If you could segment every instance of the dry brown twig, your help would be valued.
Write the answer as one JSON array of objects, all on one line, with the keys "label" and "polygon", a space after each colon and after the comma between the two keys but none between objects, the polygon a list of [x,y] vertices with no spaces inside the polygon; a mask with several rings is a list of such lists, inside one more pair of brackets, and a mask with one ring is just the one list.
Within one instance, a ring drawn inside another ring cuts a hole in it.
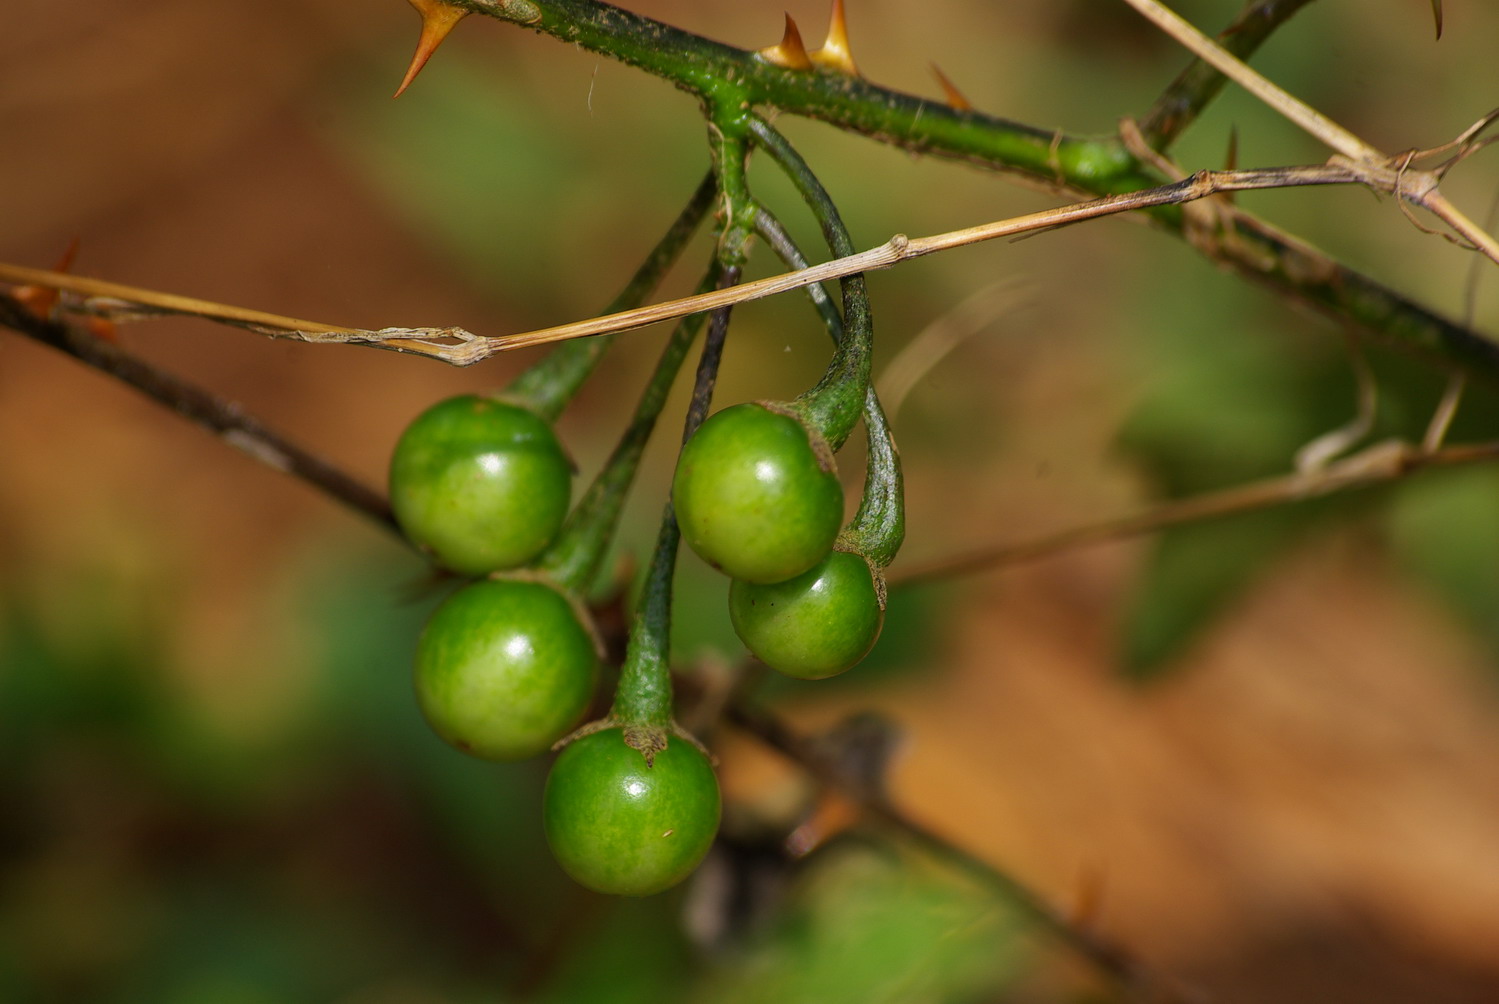
[{"label": "dry brown twig", "polygon": [[1002,543],[924,561],[904,562],[888,574],[889,586],[895,588],[967,575],[1052,556],[1080,547],[1145,535],[1178,526],[1250,512],[1398,480],[1417,471],[1499,459],[1499,441],[1431,449],[1395,439],[1373,444],[1360,452],[1312,470],[1302,471],[1153,506],[1139,513],[1076,526],[1023,541]]},{"label": "dry brown twig", "polygon": [[[1203,170],[1166,185],[1090,200],[935,235],[913,238],[898,234],[880,246],[843,258],[714,291],[537,330],[502,336],[480,336],[460,327],[390,327],[363,329],[290,317],[106,281],[0,262],[0,282],[53,288],[69,294],[64,309],[123,322],[164,315],[192,316],[272,336],[320,344],[360,344],[427,357],[464,367],[509,350],[635,329],[697,313],[774,295],[862,272],[881,270],[915,258],[994,239],[1048,230],[1123,212],[1186,204],[1226,192],[1312,185],[1357,184],[1410,199],[1412,192],[1435,192],[1435,172],[1412,171],[1408,165],[1428,154],[1410,154],[1398,164],[1356,162],[1339,158],[1322,165],[1219,171]],[[1468,155],[1480,132],[1499,117],[1497,112],[1464,132],[1464,137],[1437,150],[1460,150],[1442,169]]]},{"label": "dry brown twig", "polygon": [[[1277,86],[1156,0],[1125,0],[1129,5],[1186,48],[1288,120],[1336,151],[1328,164],[1343,164],[1367,171],[1372,186],[1396,194],[1402,203],[1420,206],[1448,225],[1456,236],[1445,234],[1456,243],[1468,245],[1499,264],[1499,241],[1453,206],[1437,188],[1447,167],[1469,154],[1461,151],[1455,160],[1434,170],[1414,170],[1411,165],[1454,148],[1468,147],[1499,113],[1491,112],[1454,141],[1431,150],[1413,150],[1393,156],[1386,155],[1326,116]],[[1438,33],[1440,29],[1440,8],[1437,8]]]}]

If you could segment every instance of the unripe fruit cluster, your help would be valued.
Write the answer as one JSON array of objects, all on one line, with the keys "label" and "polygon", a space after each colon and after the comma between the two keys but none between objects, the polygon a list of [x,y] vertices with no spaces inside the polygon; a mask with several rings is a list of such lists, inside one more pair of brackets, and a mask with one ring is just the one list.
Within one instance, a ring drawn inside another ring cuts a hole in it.
[{"label": "unripe fruit cluster", "polygon": [[843,492],[827,445],[789,410],[751,403],[732,406],[708,418],[681,450],[671,493],[684,540],[699,556],[734,579],[730,594],[730,611],[736,633],[755,656],[770,667],[795,678],[818,679],[839,674],[861,661],[877,640],[883,621],[883,605],[872,566],[860,555],[834,549],[843,515]]},{"label": "unripe fruit cluster", "polygon": [[[570,465],[548,422],[527,409],[490,398],[466,395],[439,402],[411,423],[396,446],[389,477],[394,514],[411,540],[447,568],[468,576],[488,576],[460,587],[432,614],[418,644],[413,678],[421,711],[438,736],[465,753],[492,761],[520,760],[546,751],[578,724],[591,702],[599,671],[599,650],[587,613],[554,584],[517,569],[540,556],[558,535],[570,502]],[[565,747],[549,775],[543,810],[546,834],[559,862],[579,883],[601,892],[634,896],[653,894],[678,883],[696,868],[716,836],[720,807],[716,777],[707,756],[691,742],[675,738],[650,758],[626,744],[620,727],[587,733]]]},{"label": "unripe fruit cluster", "polygon": [[[455,592],[430,618],[418,647],[414,679],[421,709],[435,731],[455,747],[486,760],[515,760],[542,753],[580,720],[590,702],[599,667],[595,644],[584,618],[560,592],[541,581],[498,580],[472,582]],[[464,395],[441,401],[417,417],[402,434],[391,459],[390,488],[393,510],[406,535],[449,569],[467,575],[483,575],[518,567],[536,558],[555,537],[566,516],[571,492],[571,466],[549,423],[525,408],[488,397]]]}]

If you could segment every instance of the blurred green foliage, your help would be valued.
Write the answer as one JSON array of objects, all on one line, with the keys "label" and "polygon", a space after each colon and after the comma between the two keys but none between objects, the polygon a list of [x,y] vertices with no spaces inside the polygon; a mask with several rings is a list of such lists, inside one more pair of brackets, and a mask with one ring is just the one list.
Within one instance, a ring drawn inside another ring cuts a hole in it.
[{"label": "blurred green foliage", "polygon": [[[1356,411],[1358,354],[1369,364],[1376,406],[1372,429],[1345,454],[1390,438],[1419,444],[1446,384],[1443,374],[1386,350],[1293,341],[1275,330],[1275,318],[1241,286],[1231,286],[1211,301],[1187,296],[1170,302],[1174,323],[1160,323],[1149,353],[1153,365],[1144,395],[1119,432],[1119,448],[1141,468],[1163,499],[1185,498],[1291,472],[1291,459],[1304,445],[1352,421]],[[1121,670],[1134,679],[1150,679],[1170,668],[1253,581],[1292,546],[1306,543],[1314,529],[1345,530],[1360,516],[1394,495],[1397,541],[1408,556],[1430,544],[1429,560],[1414,559],[1411,566],[1434,578],[1465,613],[1494,604],[1499,578],[1481,573],[1488,519],[1471,491],[1460,498],[1452,494],[1492,473],[1467,471],[1458,476],[1424,475],[1404,485],[1299,502],[1218,520],[1193,523],[1158,533],[1133,588],[1120,639]],[[1449,436],[1456,441],[1492,438],[1499,433],[1499,406],[1485,388],[1468,394]],[[1474,547],[1466,549],[1456,539],[1471,536]]]},{"label": "blurred green foliage", "polygon": [[284,587],[321,656],[310,668],[311,687],[251,736],[229,737],[207,726],[169,684],[168,657],[139,628],[99,619],[89,639],[59,637],[13,598],[6,603],[0,640],[0,890],[0,998],[7,1001],[176,1002],[412,1001],[761,1000],[757,986],[781,1001],[897,1000],[906,988],[929,1001],[962,1001],[1015,973],[1006,912],[990,897],[889,850],[819,853],[800,866],[783,859],[777,870],[797,876],[784,906],[739,932],[720,955],[706,955],[688,940],[680,919],[688,889],[640,901],[608,899],[575,888],[551,862],[542,838],[538,807],[545,764],[485,765],[452,751],[426,728],[409,690],[410,658],[423,618],[441,597],[420,583],[420,564],[404,554],[310,563]]}]

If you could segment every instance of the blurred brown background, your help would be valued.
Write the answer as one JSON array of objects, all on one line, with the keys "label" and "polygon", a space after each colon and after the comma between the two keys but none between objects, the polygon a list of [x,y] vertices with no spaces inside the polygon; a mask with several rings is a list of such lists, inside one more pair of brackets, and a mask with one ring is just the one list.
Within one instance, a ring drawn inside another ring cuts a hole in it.
[{"label": "blurred brown background", "polygon": [[[0,810],[0,988],[36,1000],[458,1000],[551,987],[533,939],[504,911],[508,872],[470,873],[487,851],[549,869],[535,839],[534,768],[474,768],[452,787],[392,781],[422,736],[400,674],[420,620],[421,566],[379,530],[68,358],[0,333],[0,692],[10,704]],[[780,707],[810,729],[859,709],[883,710],[905,730],[895,792],[916,816],[1063,904],[1096,897],[1093,922],[1146,960],[1225,1001],[1485,1001],[1499,998],[1499,725],[1495,683],[1493,475],[1482,471],[1434,488],[1393,491],[1292,528],[1233,584],[1144,687],[1121,677],[1122,649],[1158,586],[1149,540],[1102,547],[913,593],[868,679],[780,691]],[[78,273],[339,324],[453,324],[497,334],[583,317],[610,298],[707,165],[691,101],[660,82],[512,27],[470,17],[401,102],[391,102],[418,24],[400,0],[270,0],[240,6],[148,0],[125,5],[15,0],[0,47],[0,260],[46,267],[78,236]],[[1351,414],[1354,382],[1336,328],[1219,274],[1173,239],[1115,220],[1022,242],[965,249],[873,277],[883,360],[980,289],[993,318],[918,382],[897,421],[909,477],[911,560],[1126,512],[1184,481],[1156,474],[1194,452],[1225,481],[1289,467],[1291,446]],[[934,58],[978,107],[1048,128],[1098,134],[1144,109],[1185,60],[1121,3],[857,0],[849,11],[856,58],[873,80],[929,95]],[[1440,43],[1420,0],[1321,0],[1286,26],[1255,64],[1384,150],[1443,143],[1499,101],[1499,8],[1449,0]],[[534,356],[463,370],[365,349],[301,346],[178,319],[125,328],[125,347],[216,390],[376,486],[402,424],[440,395],[498,385]],[[1002,218],[1054,202],[976,170],[911,157],[804,122],[785,122],[865,245]],[[1244,202],[1442,312],[1462,316],[1469,259],[1366,192],[1258,193]],[[811,314],[790,300],[739,311],[719,401],[795,395],[826,358]],[[238,881],[339,930],[335,979],[256,983],[281,963],[199,966],[250,940],[223,890]],[[1242,166],[1319,161],[1324,152],[1239,94],[1227,93],[1176,151],[1185,167],[1220,166],[1234,128]],[[629,335],[561,423],[585,473],[607,452],[660,336]],[[633,9],[744,47],[776,40],[780,8],[654,1]],[[738,659],[712,577],[693,565],[678,639],[684,655]],[[794,782],[749,740],[725,732],[719,746],[728,797],[753,808]],[[1381,355],[1376,366],[1395,382],[1380,431],[1416,436],[1441,378],[1425,364]],[[623,551],[644,550],[673,452],[658,443],[628,514]],[[1453,198],[1481,216],[1497,179],[1490,154],[1453,174]],[[1494,434],[1490,387],[1472,388],[1467,435]],[[1178,9],[1216,30],[1239,5],[1201,0]],[[434,960],[413,931],[430,922],[461,943]],[[1492,268],[1475,303],[1480,328],[1499,329]],[[765,176],[762,191],[806,235],[787,185]],[[814,45],[826,15],[820,3],[790,6]],[[427,833],[429,799],[437,816],[463,837]],[[1233,468],[1249,454],[1271,457],[1266,471]],[[1043,979],[1013,999],[1052,999]],[[394,695],[361,718],[367,692]],[[67,694],[104,695],[77,712]]]}]

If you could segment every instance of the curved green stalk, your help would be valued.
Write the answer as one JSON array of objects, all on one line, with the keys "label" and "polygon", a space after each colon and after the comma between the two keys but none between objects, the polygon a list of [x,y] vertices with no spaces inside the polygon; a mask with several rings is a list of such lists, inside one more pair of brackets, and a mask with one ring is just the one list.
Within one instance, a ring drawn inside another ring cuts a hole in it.
[{"label": "curved green stalk", "polygon": [[626,743],[648,754],[665,746],[665,735],[672,723],[673,695],[669,664],[672,585],[680,536],[677,524],[668,502],[629,635],[627,651],[609,718],[610,722],[624,725]]},{"label": "curved green stalk", "polygon": [[[707,317],[698,313],[682,319],[672,333],[626,429],[607,462],[571,514],[558,537],[539,561],[537,566],[574,593],[585,594],[595,578],[617,527],[620,512],[655,424],[666,403],[672,385],[689,349]],[[699,286],[697,292],[708,292],[718,284],[720,270],[716,265]]]},{"label": "curved green stalk", "polygon": [[[858,511],[840,536],[841,544],[865,557],[881,570],[890,566],[904,541],[905,523],[903,475],[893,434],[874,387],[871,383],[866,388],[863,413],[868,443],[864,489]],[[799,270],[808,266],[806,258],[772,213],[762,207],[756,218],[757,231],[788,267]],[[843,320],[820,283],[804,287],[835,343],[841,342],[844,334]]]},{"label": "curved green stalk", "polygon": [[[650,760],[655,751],[665,747],[672,724],[673,702],[669,662],[672,590],[680,533],[672,505],[668,500],[642,592],[631,627],[626,655],[608,721],[625,725],[625,742],[640,751]],[[731,308],[714,310],[695,379],[693,399],[684,422],[682,441],[688,441],[706,416],[714,388]],[[738,266],[721,267],[717,285],[730,285],[738,280]]]},{"label": "curved green stalk", "polygon": [[[837,340],[834,358],[819,383],[796,402],[835,451],[844,442],[863,411],[872,367],[873,323],[868,301],[867,285],[861,273],[840,279],[843,298],[843,336]],[[749,116],[748,128],[755,140],[786,173],[810,207],[835,258],[854,254],[854,244],[832,198],[800,155],[783,136],[759,116]]]},{"label": "curved green stalk", "polygon": [[[545,357],[516,377],[500,396],[507,400],[527,407],[550,421],[555,421],[597,364],[616,336],[607,335],[591,338],[570,340],[559,345]],[[681,212],[626,285],[602,313],[611,313],[642,305],[679,257],[713,203],[716,187],[713,172],[708,172]]]}]

